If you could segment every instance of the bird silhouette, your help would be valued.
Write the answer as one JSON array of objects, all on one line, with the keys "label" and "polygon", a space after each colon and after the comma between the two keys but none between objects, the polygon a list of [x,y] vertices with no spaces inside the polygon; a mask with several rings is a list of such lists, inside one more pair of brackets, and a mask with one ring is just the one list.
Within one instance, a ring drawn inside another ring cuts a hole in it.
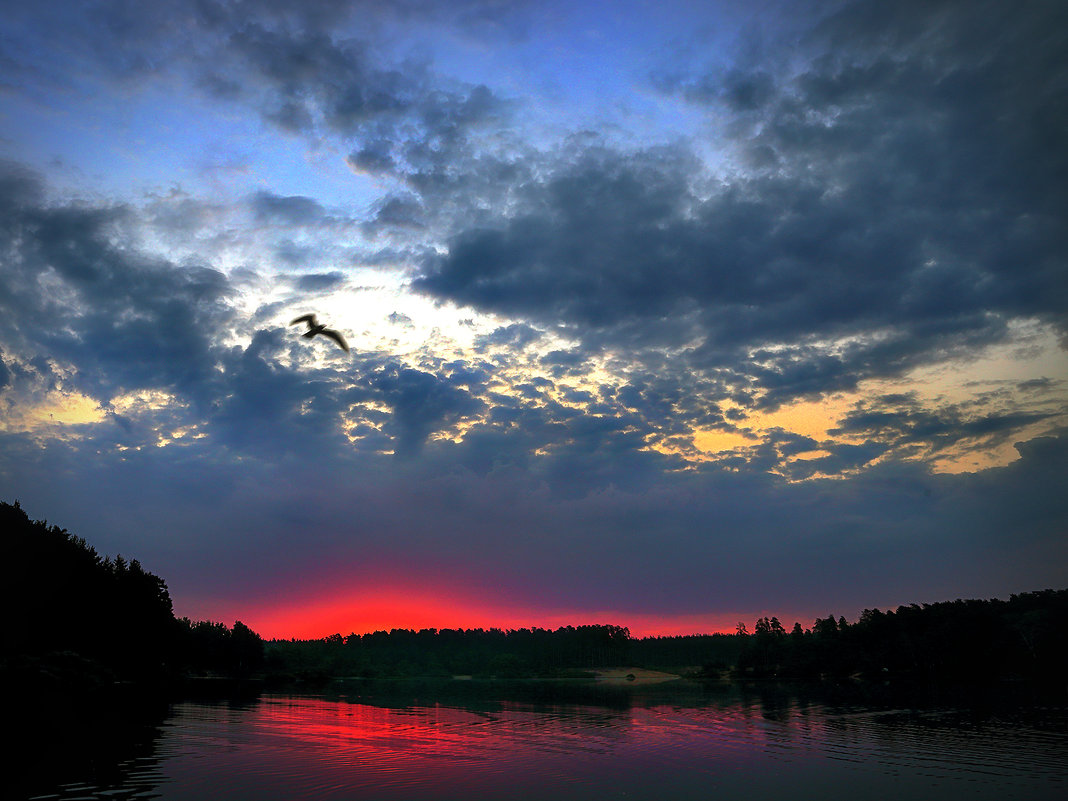
[{"label": "bird silhouette", "polygon": [[305,314],[298,317],[291,321],[290,325],[294,325],[302,322],[306,322],[308,326],[308,330],[302,335],[306,338],[311,338],[320,334],[333,339],[341,348],[347,352],[349,351],[349,346],[343,337],[338,331],[328,328],[323,324],[318,323],[317,319],[315,314]]}]

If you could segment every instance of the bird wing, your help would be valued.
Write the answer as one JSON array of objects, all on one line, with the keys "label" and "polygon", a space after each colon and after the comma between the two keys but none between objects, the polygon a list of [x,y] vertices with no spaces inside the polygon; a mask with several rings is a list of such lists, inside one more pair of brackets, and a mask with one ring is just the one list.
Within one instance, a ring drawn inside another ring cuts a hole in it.
[{"label": "bird wing", "polygon": [[347,352],[349,351],[349,347],[343,336],[338,331],[331,329],[325,329],[319,333],[334,339],[341,348]]},{"label": "bird wing", "polygon": [[305,314],[298,317],[291,321],[290,326],[302,322],[307,322],[311,325],[315,325],[316,321],[316,317],[315,314]]}]

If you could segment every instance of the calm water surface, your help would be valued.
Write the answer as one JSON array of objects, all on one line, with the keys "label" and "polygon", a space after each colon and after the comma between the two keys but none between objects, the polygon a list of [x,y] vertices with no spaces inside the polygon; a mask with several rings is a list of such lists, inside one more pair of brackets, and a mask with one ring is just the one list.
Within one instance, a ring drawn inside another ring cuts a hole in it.
[{"label": "calm water surface", "polygon": [[760,688],[671,686],[639,687],[460,686],[458,682],[435,689],[416,684],[341,686],[328,696],[265,695],[242,702],[190,701],[168,705],[152,714],[41,727],[6,777],[21,798],[296,799],[721,799],[1027,799],[1068,799],[1068,728],[1063,704],[930,702],[903,706],[894,698],[775,687]]}]

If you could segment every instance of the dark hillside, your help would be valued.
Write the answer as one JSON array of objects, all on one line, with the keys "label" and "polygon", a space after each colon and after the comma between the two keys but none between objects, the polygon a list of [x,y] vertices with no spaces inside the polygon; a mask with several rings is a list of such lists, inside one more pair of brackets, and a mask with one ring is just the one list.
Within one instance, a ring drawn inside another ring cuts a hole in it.
[{"label": "dark hillside", "polygon": [[6,573],[0,589],[4,609],[9,610],[8,625],[1,652],[10,660],[17,656],[41,658],[47,655],[68,654],[67,659],[51,661],[76,665],[78,657],[119,678],[139,678],[159,674],[174,657],[178,631],[167,586],[161,578],[143,569],[137,560],[103,558],[85,540],[45,521],[31,521],[16,501],[14,505],[0,502],[0,529],[3,533]]},{"label": "dark hillside", "polygon": [[0,600],[8,621],[0,647],[0,668],[9,678],[44,687],[86,689],[122,681],[170,681],[190,673],[210,671],[231,675],[247,674],[262,661],[262,640],[238,621],[231,630],[222,624],[175,619],[166,581],[143,568],[137,560],[103,557],[83,539],[57,526],[30,519],[18,503],[0,503],[0,538],[5,556],[3,579],[0,583]]}]

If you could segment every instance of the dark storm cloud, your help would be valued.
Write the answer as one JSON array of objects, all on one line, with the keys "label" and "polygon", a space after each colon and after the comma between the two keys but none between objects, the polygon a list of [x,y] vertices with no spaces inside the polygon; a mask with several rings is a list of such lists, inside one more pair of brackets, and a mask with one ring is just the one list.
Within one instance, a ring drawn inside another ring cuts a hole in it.
[{"label": "dark storm cloud", "polygon": [[425,206],[412,196],[391,196],[384,199],[375,210],[373,220],[365,224],[364,230],[373,234],[384,228],[389,229],[421,229],[425,227],[425,221],[427,216]]},{"label": "dark storm cloud", "polygon": [[303,131],[318,123],[342,133],[352,134],[372,119],[402,115],[427,93],[425,72],[412,63],[403,71],[381,68],[365,43],[353,40],[337,41],[326,31],[291,31],[270,29],[253,20],[230,33],[228,46],[252,79],[267,89],[270,94],[262,113],[272,122],[287,130]]},{"label": "dark storm cloud", "polygon": [[[452,239],[448,254],[428,266],[428,274],[416,281],[415,288],[467,304],[515,315],[559,320],[583,327],[609,327],[629,318],[661,316],[672,308],[679,293],[656,273],[663,263],[651,264],[641,252],[658,247],[679,250],[671,231],[658,229],[670,227],[689,199],[687,177],[694,164],[682,154],[666,150],[644,153],[632,158],[606,150],[590,151],[563,157],[557,170],[544,182],[523,187],[526,202],[514,216],[497,220],[494,227],[463,231]],[[682,273],[680,267],[664,277],[670,279]]]},{"label": "dark storm cloud", "polygon": [[1037,393],[1046,393],[1053,390],[1062,383],[1045,377],[1020,382],[1016,385],[1016,389],[1022,392]]},{"label": "dark storm cloud", "polygon": [[468,383],[466,374],[456,377],[433,374],[395,363],[388,363],[364,376],[363,385],[351,394],[353,400],[375,399],[387,405],[393,413],[388,426],[390,435],[394,438],[398,455],[409,456],[418,452],[430,434],[464,418],[474,416],[483,410],[483,402],[469,393],[464,387]]},{"label": "dark storm cloud", "polygon": [[828,455],[814,458],[792,461],[785,465],[775,465],[793,480],[802,480],[818,474],[829,476],[837,476],[850,473],[866,466],[888,451],[889,446],[879,442],[868,442],[860,444],[829,442],[823,445],[821,449],[831,451]]},{"label": "dark storm cloud", "polygon": [[353,151],[347,159],[349,165],[355,172],[382,173],[391,173],[397,166],[391,154],[393,144],[387,139],[377,139],[363,144],[360,149]]},{"label": "dark storm cloud", "polygon": [[0,303],[4,307],[0,329],[10,346],[33,350],[79,366],[74,380],[91,395],[112,394],[143,387],[187,389],[211,373],[214,362],[210,354],[215,331],[227,324],[231,316],[224,303],[231,290],[222,274],[206,266],[176,267],[121,245],[121,227],[133,212],[123,206],[47,205],[40,202],[44,188],[20,171],[5,171],[4,217],[1,246],[6,267],[0,282]]},{"label": "dark storm cloud", "polygon": [[[487,477],[518,472],[543,485],[554,498],[578,498],[610,488],[640,492],[655,484],[663,470],[681,467],[681,462],[676,457],[642,449],[649,422],[623,408],[591,406],[592,393],[565,386],[557,387],[543,380],[538,385],[518,386],[516,394],[496,399],[492,409],[465,433],[462,443],[447,445],[436,442],[427,457],[432,462],[437,458],[444,458],[478,476]],[[546,393],[551,388],[559,400]]]},{"label": "dark storm cloud", "polygon": [[588,371],[587,354],[578,348],[570,350],[551,350],[539,358],[540,365],[546,368],[553,377],[558,379],[564,376],[578,376],[585,375]]},{"label": "dark storm cloud", "polygon": [[169,239],[177,250],[188,249],[190,241],[195,242],[198,236],[211,227],[214,222],[225,215],[229,210],[223,203],[190,196],[175,188],[167,194],[153,198],[143,209],[141,213],[144,219],[158,234]]},{"label": "dark storm cloud", "polygon": [[911,394],[893,395],[874,398],[860,402],[840,419],[836,427],[827,432],[833,436],[860,436],[894,446],[919,448],[929,452],[937,452],[965,442],[986,447],[1010,440],[1028,426],[1055,417],[1054,413],[1035,411],[992,411],[988,408],[971,409],[966,405],[944,405],[932,407]]},{"label": "dark storm cloud", "polygon": [[314,199],[303,196],[281,196],[262,190],[251,197],[250,205],[258,221],[280,223],[294,226],[313,225],[322,222],[326,215],[325,209]]},{"label": "dark storm cloud", "polygon": [[539,340],[543,336],[542,332],[528,325],[521,323],[515,323],[499,327],[487,334],[477,336],[475,344],[478,349],[484,349],[492,346],[509,347],[520,349]]},{"label": "dark storm cloud", "polygon": [[335,289],[345,283],[346,277],[342,272],[335,272],[325,273],[314,273],[302,275],[295,279],[295,288],[302,293],[324,293]]},{"label": "dark storm cloud", "polygon": [[629,372],[627,384],[621,387],[618,397],[621,402],[633,408],[649,410],[647,416],[673,433],[716,427],[733,431],[733,424],[726,419],[723,407],[729,399],[737,402],[737,398],[725,389],[716,378],[709,379],[699,374],[681,371],[674,367],[672,358],[666,358],[660,363],[654,363],[644,370],[633,370]]},{"label": "dark storm cloud", "polygon": [[66,57],[80,59],[114,78],[136,80],[162,72],[177,62],[197,64],[204,86],[232,98],[243,92],[240,77],[212,71],[209,66],[219,62],[219,46],[232,34],[256,22],[305,35],[332,30],[359,14],[362,22],[374,31],[377,19],[390,16],[397,3],[339,3],[332,0],[311,0],[298,4],[274,2],[267,0],[162,0],[149,4],[130,3],[125,0],[92,0],[72,6],[62,0],[47,0],[34,4],[9,4],[4,13],[21,27],[19,37],[12,37],[13,58],[25,70],[47,73],[47,64],[33,54],[21,35],[32,35],[31,24],[46,18],[50,24],[42,28],[53,42],[62,42]]},{"label": "dark storm cloud", "polygon": [[[417,19],[464,31],[472,18],[508,15],[512,11],[502,6],[488,13],[477,4],[419,3],[330,3],[214,2],[210,0],[172,0],[146,6],[102,0],[75,7],[46,3],[14,9],[9,30],[15,89],[32,95],[40,85],[69,87],[96,75],[133,84],[182,78],[216,100],[253,109],[271,126],[315,138],[340,137],[353,148],[349,160],[354,169],[408,178],[421,193],[457,177],[456,162],[473,159],[472,134],[507,117],[511,104],[484,86],[448,80],[434,72],[427,59],[390,51],[392,40],[383,30],[391,24]],[[64,68],[59,71],[49,53],[63,52]]]},{"label": "dark storm cloud", "polygon": [[433,296],[543,324],[562,324],[586,345],[640,351],[647,345],[692,345],[679,362],[710,374],[719,369],[737,385],[752,379],[745,401],[772,408],[795,398],[854,388],[865,378],[897,375],[917,365],[952,358],[1009,338],[1008,320],[1031,317],[1065,330],[1068,301],[1068,237],[1065,233],[1068,157],[1054,132],[1068,127],[1063,76],[1064,10],[1041,4],[983,6],[855,2],[822,20],[795,51],[807,60],[797,73],[735,70],[674,83],[681,96],[733,121],[733,144],[741,154],[764,153],[771,166],[704,182],[691,156],[679,145],[628,153],[584,141],[559,153],[517,189],[513,211],[455,232],[444,255],[429,257],[413,287]]},{"label": "dark storm cloud", "polygon": [[[384,229],[424,229],[437,215],[446,218],[489,203],[494,195],[505,194],[523,172],[515,156],[501,157],[483,151],[480,144],[486,133],[500,134],[515,105],[484,86],[446,80],[434,73],[430,64],[418,59],[395,60],[375,49],[368,40],[352,38],[330,27],[294,29],[247,22],[228,33],[224,61],[234,60],[228,76],[238,75],[244,88],[244,101],[258,108],[265,120],[288,131],[317,136],[329,134],[356,144],[346,160],[355,172],[401,180],[413,194],[385,197],[365,227],[367,234]],[[388,5],[378,12],[387,16],[399,10]],[[433,5],[420,9],[431,16],[439,16]]]},{"label": "dark storm cloud", "polygon": [[19,163],[4,159],[0,161],[0,206],[6,213],[15,211],[26,206],[40,203],[44,196],[44,188],[39,176],[31,170]]},{"label": "dark storm cloud", "polygon": [[[426,60],[393,57],[375,45],[366,31],[356,39],[334,24],[290,26],[266,16],[231,22],[219,47],[225,77],[202,73],[200,83],[206,87],[222,86],[225,99],[240,99],[256,108],[267,122],[293,133],[340,136],[357,144],[347,159],[354,171],[400,177],[424,195],[456,172],[457,163],[473,159],[472,135],[505,118],[511,105],[483,85],[469,85],[437,77]],[[411,225],[410,208],[388,203],[380,212],[381,222],[395,224],[399,215]],[[368,10],[374,18],[388,18],[398,9],[387,4]]]},{"label": "dark storm cloud", "polygon": [[217,445],[244,454],[257,454],[265,458],[286,454],[317,454],[326,464],[347,447],[340,435],[343,412],[347,406],[342,396],[343,384],[333,370],[298,371],[284,365],[281,357],[297,345],[291,332],[278,329],[257,331],[247,349],[233,348],[220,356],[220,366],[226,379],[212,387],[213,401],[208,421]]}]

